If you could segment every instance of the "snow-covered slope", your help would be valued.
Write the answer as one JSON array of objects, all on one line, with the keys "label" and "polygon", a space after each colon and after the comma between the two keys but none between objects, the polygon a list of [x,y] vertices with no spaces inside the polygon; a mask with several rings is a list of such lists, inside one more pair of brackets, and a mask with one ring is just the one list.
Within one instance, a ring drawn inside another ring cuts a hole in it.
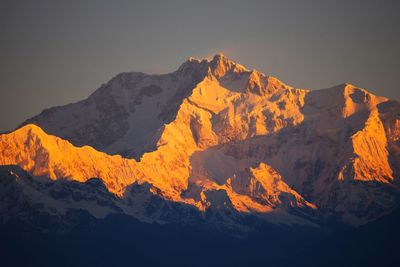
[{"label": "snow-covered slope", "polygon": [[128,157],[140,158],[143,152],[154,148],[154,143],[161,127],[172,120],[184,98],[188,96],[195,85],[202,80],[207,70],[209,62],[190,59],[186,62],[175,72],[164,75],[149,75],[142,73],[121,73],[102,86],[86,99],[82,101],[68,105],[44,110],[41,114],[24,122],[23,124],[33,123],[38,125],[47,132],[63,138],[78,146],[89,145],[99,150],[112,154],[118,154]]},{"label": "snow-covered slope", "polygon": [[[228,224],[237,224],[239,216],[252,216],[272,222],[310,224],[328,215],[347,223],[358,225],[375,219],[393,210],[399,203],[398,173],[400,165],[400,104],[349,84],[314,91],[293,88],[273,77],[265,75],[255,70],[249,70],[219,54],[211,60],[198,60],[191,58],[173,73],[162,75],[148,75],[140,73],[125,73],[117,76],[100,88],[85,100],[65,106],[48,109],[26,122],[14,132],[0,136],[0,165],[17,165],[36,176],[45,176],[55,180],[65,179],[85,182],[97,176],[120,201],[118,205],[131,198],[129,206],[135,205],[135,209],[120,209],[126,213],[149,220],[155,217],[146,213],[141,199],[150,199],[156,195],[157,201],[179,204],[202,213],[211,211]],[[145,196],[132,198],[131,185],[144,185],[147,189]],[[174,218],[173,209],[159,208],[157,218]]]}]

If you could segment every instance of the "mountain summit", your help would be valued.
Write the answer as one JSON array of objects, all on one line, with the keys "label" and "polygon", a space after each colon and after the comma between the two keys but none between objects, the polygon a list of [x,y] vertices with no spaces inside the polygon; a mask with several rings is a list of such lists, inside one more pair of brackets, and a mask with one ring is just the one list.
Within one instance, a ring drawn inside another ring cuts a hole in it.
[{"label": "mountain summit", "polygon": [[[25,190],[20,191],[31,201],[47,207],[51,203],[72,209],[79,204],[58,198],[43,203],[43,195],[50,200],[53,195],[41,187],[42,179],[53,181],[73,181],[85,184],[93,178],[98,178],[110,193],[102,196],[109,204],[103,213],[123,213],[145,221],[176,222],[201,221],[226,227],[250,228],[247,218],[271,223],[316,226],[328,219],[351,225],[359,225],[376,219],[392,211],[399,204],[400,132],[400,104],[387,98],[376,96],[365,90],[349,84],[314,91],[294,88],[273,77],[254,70],[250,70],[222,55],[217,55],[211,60],[190,58],[171,74],[149,75],[137,72],[119,74],[98,89],[86,99],[72,104],[48,109],[23,123],[20,128],[8,134],[0,135],[0,165],[17,165],[32,176],[31,180],[23,179],[12,169],[8,174]],[[98,203],[85,208],[98,217]]]}]

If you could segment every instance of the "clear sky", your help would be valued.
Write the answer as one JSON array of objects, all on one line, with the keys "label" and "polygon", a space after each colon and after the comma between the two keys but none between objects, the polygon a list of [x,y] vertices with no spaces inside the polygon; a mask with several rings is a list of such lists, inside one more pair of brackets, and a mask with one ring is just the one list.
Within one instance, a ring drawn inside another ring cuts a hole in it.
[{"label": "clear sky", "polygon": [[253,1],[249,0],[233,1],[166,1],[84,1],[0,0],[0,131],[10,130],[26,119],[48,107],[70,103],[84,98],[119,72],[136,71],[151,73],[165,73],[173,71],[191,55],[199,58],[208,57],[220,52],[251,69],[255,68],[266,74],[270,74],[295,87],[315,89],[325,88],[345,82],[349,82],[383,96],[400,100],[400,1],[395,0],[375,1],[368,0],[352,1],[299,1]]}]

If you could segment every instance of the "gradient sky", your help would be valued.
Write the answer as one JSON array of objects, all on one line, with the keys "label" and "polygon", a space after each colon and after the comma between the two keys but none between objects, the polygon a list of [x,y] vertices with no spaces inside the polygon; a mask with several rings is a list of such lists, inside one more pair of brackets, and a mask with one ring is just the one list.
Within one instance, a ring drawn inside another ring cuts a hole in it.
[{"label": "gradient sky", "polygon": [[84,98],[119,72],[136,71],[151,73],[165,73],[174,71],[191,55],[199,58],[208,57],[220,52],[251,69],[255,68],[266,74],[270,74],[295,87],[315,89],[325,88],[345,82],[349,82],[383,96],[400,100],[400,1],[298,1],[148,1],[39,1],[0,0],[0,131],[10,130],[26,119],[48,107],[70,103]]}]

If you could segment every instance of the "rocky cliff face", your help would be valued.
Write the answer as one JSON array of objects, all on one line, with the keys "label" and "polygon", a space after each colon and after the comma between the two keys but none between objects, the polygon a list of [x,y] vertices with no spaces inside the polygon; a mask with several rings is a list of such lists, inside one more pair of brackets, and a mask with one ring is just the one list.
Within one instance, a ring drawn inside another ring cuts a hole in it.
[{"label": "rocky cliff face", "polygon": [[[350,224],[358,225],[375,219],[393,210],[399,203],[398,173],[399,169],[400,104],[349,84],[314,91],[293,88],[273,77],[265,75],[255,70],[251,71],[221,55],[217,55],[211,61],[190,59],[175,72],[163,75],[148,75],[140,73],[125,73],[117,76],[100,88],[85,100],[65,106],[48,109],[26,122],[14,132],[0,136],[0,165],[17,165],[35,176],[44,176],[54,180],[70,180],[85,182],[96,176],[118,200],[130,207],[121,211],[144,220],[155,217],[143,211],[141,194],[131,190],[132,185],[143,185],[146,189],[145,199],[154,199],[183,206],[205,215],[211,211],[229,224],[236,224],[240,216],[249,216],[272,222],[310,224],[329,216]],[[174,218],[173,209],[157,205],[157,218]]]}]

